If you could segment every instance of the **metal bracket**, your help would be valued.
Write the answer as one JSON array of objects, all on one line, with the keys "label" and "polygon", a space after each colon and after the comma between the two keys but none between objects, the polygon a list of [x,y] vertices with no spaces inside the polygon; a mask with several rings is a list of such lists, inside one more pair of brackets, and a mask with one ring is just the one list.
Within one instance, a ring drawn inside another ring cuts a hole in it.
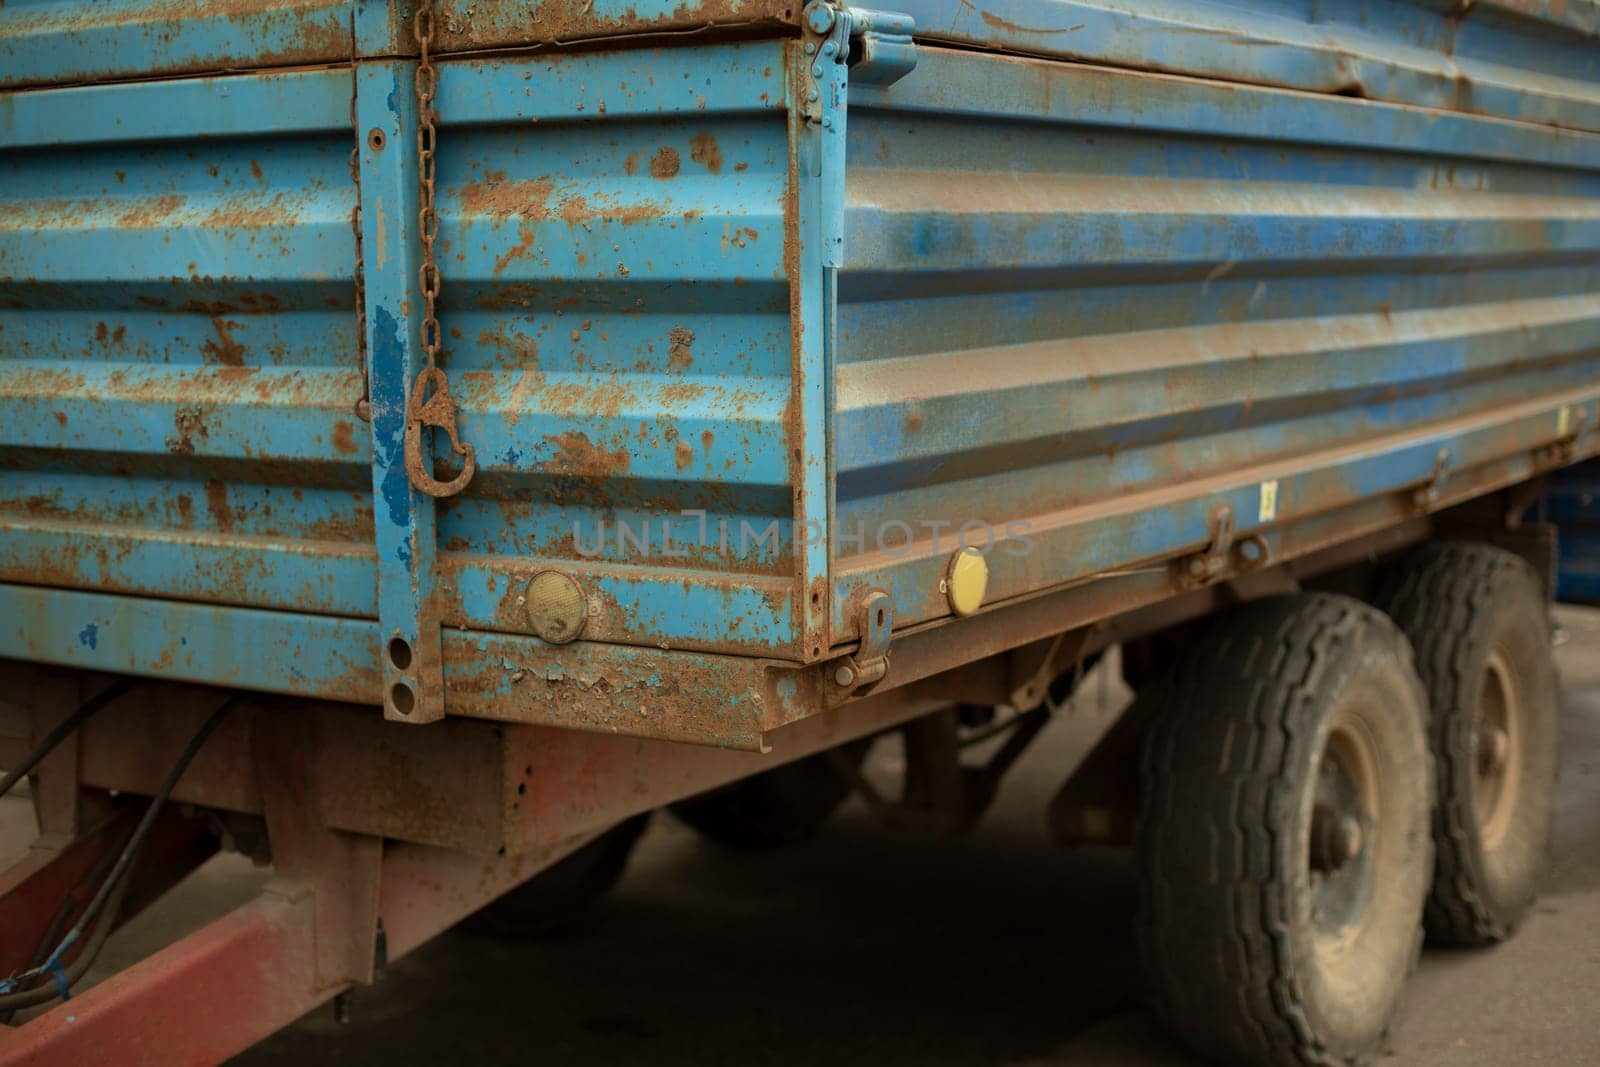
[{"label": "metal bracket", "polygon": [[1584,405],[1560,407],[1557,416],[1556,438],[1535,453],[1535,463],[1542,466],[1557,467],[1566,465],[1575,458],[1577,442],[1583,432],[1589,413]]},{"label": "metal bracket", "polygon": [[1200,585],[1222,574],[1228,567],[1234,542],[1235,519],[1231,506],[1220,503],[1212,512],[1209,524],[1211,538],[1206,548],[1188,558],[1183,564],[1181,578],[1190,585]]},{"label": "metal bracket", "polygon": [[833,681],[835,685],[853,695],[862,695],[868,692],[886,677],[893,624],[893,605],[888,593],[875,589],[863,598],[858,613],[858,629],[861,636],[860,645],[854,654],[846,657],[834,668]]},{"label": "metal bracket", "polygon": [[1449,449],[1441,448],[1437,454],[1430,474],[1424,483],[1415,489],[1412,495],[1413,506],[1418,513],[1427,514],[1439,501],[1442,487],[1447,475],[1451,454]]}]

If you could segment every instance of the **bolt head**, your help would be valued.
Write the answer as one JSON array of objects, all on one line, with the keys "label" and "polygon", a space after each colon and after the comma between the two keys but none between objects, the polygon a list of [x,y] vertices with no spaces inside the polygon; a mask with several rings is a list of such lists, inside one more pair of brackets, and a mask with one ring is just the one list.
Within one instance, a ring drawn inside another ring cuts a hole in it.
[{"label": "bolt head", "polygon": [[805,12],[805,16],[808,27],[815,33],[823,34],[832,29],[835,21],[835,15],[833,9],[825,3],[814,2],[808,5]]}]

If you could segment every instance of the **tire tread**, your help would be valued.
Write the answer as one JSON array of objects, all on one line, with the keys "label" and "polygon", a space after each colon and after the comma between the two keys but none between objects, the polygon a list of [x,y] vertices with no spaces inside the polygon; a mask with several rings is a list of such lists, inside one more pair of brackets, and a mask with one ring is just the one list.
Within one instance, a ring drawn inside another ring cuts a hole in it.
[{"label": "tire tread", "polygon": [[[1152,982],[1155,1012],[1173,1029],[1220,1062],[1290,1062],[1327,1067],[1358,1063],[1361,1057],[1339,1056],[1318,1042],[1293,973],[1289,924],[1271,864],[1290,820],[1274,816],[1291,800],[1290,767],[1315,740],[1312,718],[1295,712],[1314,701],[1319,686],[1367,626],[1395,631],[1392,623],[1364,603],[1328,593],[1260,600],[1230,614],[1183,656],[1162,683],[1157,697],[1165,706],[1147,741],[1141,771],[1145,802],[1136,829],[1136,851],[1142,867],[1137,947]],[[1214,773],[1200,774],[1183,764],[1183,755],[1198,751],[1218,752]],[[1192,930],[1197,914],[1204,922],[1223,916],[1223,932]],[[1392,633],[1396,647],[1405,648],[1399,633]]]}]

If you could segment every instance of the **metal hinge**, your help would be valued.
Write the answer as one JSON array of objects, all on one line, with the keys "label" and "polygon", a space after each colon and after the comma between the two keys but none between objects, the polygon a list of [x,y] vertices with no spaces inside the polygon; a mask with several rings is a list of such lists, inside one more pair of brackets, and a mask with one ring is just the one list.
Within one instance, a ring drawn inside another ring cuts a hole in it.
[{"label": "metal hinge", "polygon": [[869,691],[886,676],[893,623],[893,605],[888,594],[879,589],[866,595],[862,600],[858,615],[858,628],[860,635],[860,644],[856,652],[838,663],[833,672],[833,683],[850,694],[861,695]]},{"label": "metal hinge", "polygon": [[813,0],[804,9],[805,51],[811,63],[812,87],[804,104],[807,118],[827,126],[830,106],[839,102],[829,93],[831,77],[839,66],[848,68],[850,80],[859,84],[890,85],[916,67],[915,22],[910,15],[833,4],[820,0]]}]

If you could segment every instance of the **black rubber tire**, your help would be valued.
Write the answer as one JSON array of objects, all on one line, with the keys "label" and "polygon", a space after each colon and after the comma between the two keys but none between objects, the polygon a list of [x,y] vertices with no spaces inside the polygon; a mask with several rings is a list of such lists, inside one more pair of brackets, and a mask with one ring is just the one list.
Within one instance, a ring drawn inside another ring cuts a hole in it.
[{"label": "black rubber tire", "polygon": [[[851,785],[830,760],[829,753],[819,753],[670,805],[675,816],[708,838],[730,848],[772,848],[811,840],[851,792]],[[870,742],[858,740],[835,751],[859,768]]]},{"label": "black rubber tire", "polygon": [[475,933],[524,939],[546,936],[579,917],[616,886],[624,873],[631,851],[647,826],[651,815],[647,813],[629,818],[473,914],[462,925]]},{"label": "black rubber tire", "polygon": [[[1446,946],[1484,946],[1507,938],[1534,901],[1547,864],[1558,754],[1559,692],[1553,657],[1547,604],[1538,575],[1521,557],[1490,545],[1469,542],[1437,542],[1404,555],[1380,575],[1375,599],[1410,638],[1432,708],[1430,739],[1439,778],[1434,830],[1437,866],[1424,920],[1431,941]],[[1508,795],[1507,824],[1490,847],[1474,799],[1481,708],[1492,654],[1503,666],[1522,708],[1516,787]]]},{"label": "black rubber tire", "polygon": [[[1141,770],[1143,801],[1134,836],[1141,877],[1137,940],[1158,1015],[1197,1052],[1224,1064],[1358,1064],[1379,1051],[1421,947],[1421,911],[1432,866],[1429,823],[1434,784],[1425,731],[1426,699],[1403,637],[1393,623],[1367,604],[1333,594],[1305,594],[1251,602],[1218,617],[1185,648],[1167,676],[1152,682],[1161,708],[1146,740]],[[1313,801],[1333,723],[1357,721],[1373,738],[1372,776],[1381,792],[1382,824],[1366,832],[1373,872],[1357,924],[1336,952],[1324,946],[1312,915],[1313,883],[1308,867]]]}]

